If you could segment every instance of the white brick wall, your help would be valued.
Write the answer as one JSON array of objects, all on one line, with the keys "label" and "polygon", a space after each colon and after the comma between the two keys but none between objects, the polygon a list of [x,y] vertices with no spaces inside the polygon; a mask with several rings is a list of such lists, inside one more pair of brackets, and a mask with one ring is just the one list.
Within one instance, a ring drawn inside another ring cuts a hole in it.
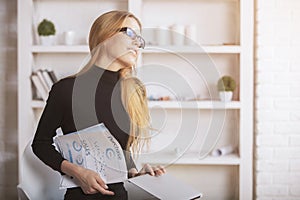
[{"label": "white brick wall", "polygon": [[17,34],[16,30],[17,26],[17,0],[1,0],[0,3],[0,72],[0,200],[12,200],[17,199],[17,195],[16,186],[18,181],[17,144]]},{"label": "white brick wall", "polygon": [[300,25],[300,0],[256,0],[256,82],[256,100],[255,105],[256,125],[255,130],[256,140],[255,157],[256,161],[255,166],[255,191],[257,200],[280,200],[285,199],[293,200],[300,199]]}]

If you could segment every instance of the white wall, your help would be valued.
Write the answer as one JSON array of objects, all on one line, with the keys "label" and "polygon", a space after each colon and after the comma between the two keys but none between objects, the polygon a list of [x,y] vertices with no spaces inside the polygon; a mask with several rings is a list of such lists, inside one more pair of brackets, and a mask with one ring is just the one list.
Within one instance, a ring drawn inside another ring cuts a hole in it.
[{"label": "white wall", "polygon": [[17,0],[1,0],[0,3],[0,199],[10,200],[11,199],[17,199],[16,188],[18,179],[17,162],[17,34],[16,30],[17,26]]},{"label": "white wall", "polygon": [[300,199],[300,0],[257,0],[256,13],[256,60],[256,106],[255,110],[256,116],[256,177],[256,184],[255,186],[257,199],[264,200]]}]

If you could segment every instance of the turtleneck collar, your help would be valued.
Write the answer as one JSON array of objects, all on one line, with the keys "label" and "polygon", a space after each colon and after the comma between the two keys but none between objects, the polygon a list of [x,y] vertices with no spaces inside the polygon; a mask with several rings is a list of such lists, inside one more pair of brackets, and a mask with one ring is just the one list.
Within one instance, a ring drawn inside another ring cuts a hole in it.
[{"label": "turtleneck collar", "polygon": [[113,71],[105,69],[95,65],[93,65],[90,70],[93,74],[98,76],[99,77],[100,75],[100,79],[103,81],[105,81],[113,83],[117,83],[120,77],[120,70],[116,71]]}]

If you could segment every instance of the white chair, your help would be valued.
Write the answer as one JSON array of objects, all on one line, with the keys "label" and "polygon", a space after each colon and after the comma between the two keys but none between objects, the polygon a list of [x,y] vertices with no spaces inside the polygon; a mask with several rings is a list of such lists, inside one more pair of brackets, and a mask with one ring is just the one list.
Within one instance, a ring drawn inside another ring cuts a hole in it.
[{"label": "white chair", "polygon": [[40,199],[49,200],[57,200],[64,199],[65,190],[60,190],[59,188],[60,178],[60,174],[47,166],[34,155],[31,148],[31,140],[27,145],[23,153],[21,162],[20,166],[21,176],[21,183],[17,187],[19,198],[21,200],[42,200]]}]

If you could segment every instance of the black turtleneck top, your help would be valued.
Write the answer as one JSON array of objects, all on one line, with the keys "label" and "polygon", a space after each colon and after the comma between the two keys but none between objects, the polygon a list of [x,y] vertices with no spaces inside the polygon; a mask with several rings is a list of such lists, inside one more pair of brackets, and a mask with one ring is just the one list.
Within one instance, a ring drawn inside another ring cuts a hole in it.
[{"label": "black turtleneck top", "polygon": [[[121,93],[119,71],[116,72],[103,69],[94,65],[86,72],[76,77],[71,77],[65,78],[54,84],[51,89],[47,102],[39,122],[32,145],[33,151],[43,162],[55,170],[61,172],[61,164],[64,159],[58,151],[56,151],[53,145],[53,138],[56,134],[56,129],[61,128],[64,134],[74,132],[103,122],[111,133],[118,141],[125,151],[128,139],[130,127],[130,122],[129,117],[121,101]],[[127,160],[127,169],[136,168],[130,156]]]}]

